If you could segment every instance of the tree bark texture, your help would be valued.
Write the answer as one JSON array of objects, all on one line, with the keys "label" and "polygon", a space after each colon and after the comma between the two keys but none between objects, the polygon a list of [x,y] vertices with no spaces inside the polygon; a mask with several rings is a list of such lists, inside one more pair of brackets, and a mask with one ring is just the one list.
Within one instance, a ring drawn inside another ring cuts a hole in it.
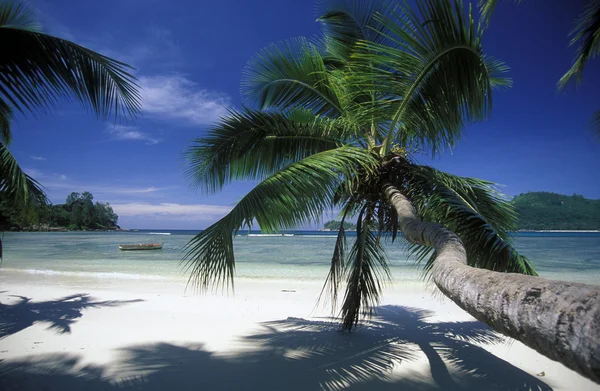
[{"label": "tree bark texture", "polygon": [[434,247],[437,254],[431,277],[441,291],[464,310],[496,331],[516,339],[547,357],[557,361],[595,382],[600,384],[600,287],[583,284],[549,280],[543,278],[512,273],[502,273],[468,266],[465,248],[458,236],[440,224],[420,221],[409,200],[393,185],[387,183],[383,188],[384,194],[397,211],[401,230],[407,241]]}]

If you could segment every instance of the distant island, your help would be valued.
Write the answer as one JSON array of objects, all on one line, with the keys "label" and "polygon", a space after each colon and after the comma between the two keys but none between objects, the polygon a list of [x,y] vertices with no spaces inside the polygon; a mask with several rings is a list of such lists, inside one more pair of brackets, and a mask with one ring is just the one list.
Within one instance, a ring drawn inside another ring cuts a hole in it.
[{"label": "distant island", "polygon": [[[537,231],[550,230],[600,230],[600,200],[592,200],[576,194],[570,196],[547,192],[530,192],[517,195],[511,202],[518,216],[517,229],[522,231],[533,230]],[[326,223],[320,231],[337,231],[341,225],[339,221],[333,220]],[[345,230],[356,230],[356,225],[344,221]]]},{"label": "distant island", "polygon": [[39,213],[39,222],[32,224],[9,207],[6,202],[0,200],[0,230],[23,231],[59,231],[120,230],[120,228],[117,224],[118,216],[113,210],[109,203],[93,202],[93,195],[88,192],[79,193],[73,192],[66,199],[65,204],[49,205],[44,206]]},{"label": "distant island", "polygon": [[595,200],[587,199],[580,195],[575,194],[571,196],[564,195],[548,192],[528,192],[517,196],[511,201],[518,215],[518,230],[600,230],[600,200]]},{"label": "distant island", "polygon": [[[332,220],[325,223],[323,229],[322,227],[321,231],[338,231],[342,222],[336,220]],[[348,222],[344,221],[344,230],[349,231],[356,231],[357,228],[355,224]]]}]

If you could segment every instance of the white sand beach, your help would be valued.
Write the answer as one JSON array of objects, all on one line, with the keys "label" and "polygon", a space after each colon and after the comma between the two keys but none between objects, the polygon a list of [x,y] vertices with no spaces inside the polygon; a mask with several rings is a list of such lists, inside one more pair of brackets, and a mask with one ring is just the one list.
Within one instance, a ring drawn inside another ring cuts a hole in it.
[{"label": "white sand beach", "polygon": [[280,390],[392,390],[405,389],[600,390],[599,386],[515,341],[498,335],[463,311],[424,283],[399,284],[388,287],[376,317],[353,333],[339,333],[337,324],[328,318],[330,311],[325,308],[315,310],[315,303],[321,288],[320,283],[278,280],[237,279],[235,295],[185,295],[183,281],[119,280],[24,274],[5,270],[0,275],[0,390]]}]

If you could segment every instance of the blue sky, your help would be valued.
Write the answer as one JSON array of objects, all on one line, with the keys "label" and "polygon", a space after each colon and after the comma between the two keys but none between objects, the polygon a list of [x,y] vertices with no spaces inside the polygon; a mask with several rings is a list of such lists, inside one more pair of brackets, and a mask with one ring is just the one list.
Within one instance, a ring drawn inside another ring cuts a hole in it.
[{"label": "blue sky", "polygon": [[[309,1],[245,0],[193,1],[167,0],[106,0],[102,2],[67,0],[29,0],[28,4],[37,12],[47,32],[73,41],[133,65],[142,86],[144,112],[140,118],[128,123],[103,122],[76,103],[62,103],[49,115],[19,117],[13,127],[14,140],[11,149],[23,168],[42,183],[54,203],[62,203],[70,192],[90,191],[98,201],[109,202],[120,216],[119,225],[129,228],[203,229],[224,214],[254,185],[250,182],[233,184],[214,197],[191,192],[185,179],[182,152],[230,107],[240,108],[239,86],[242,71],[248,59],[258,50],[270,43],[298,36],[313,36],[319,33],[314,2]],[[524,0],[518,5],[510,1],[500,1],[484,42],[486,52],[508,63],[514,83],[512,90],[495,92],[492,118],[484,123],[469,125],[459,146],[434,160],[424,156],[417,157],[418,161],[455,174],[488,179],[503,185],[502,190],[510,196],[529,191],[551,191],[566,194],[578,193],[590,198],[600,198],[600,145],[586,130],[586,124],[595,110],[600,108],[600,59],[589,61],[583,87],[570,86],[565,93],[556,93],[556,82],[571,65],[574,49],[569,47],[568,33],[586,1]]]}]

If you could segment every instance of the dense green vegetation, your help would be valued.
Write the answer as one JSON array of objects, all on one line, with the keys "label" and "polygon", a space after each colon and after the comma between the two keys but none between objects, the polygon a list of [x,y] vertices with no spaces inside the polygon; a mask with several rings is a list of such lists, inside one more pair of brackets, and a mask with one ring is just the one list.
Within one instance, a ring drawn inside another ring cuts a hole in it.
[{"label": "dense green vegetation", "polygon": [[585,199],[583,196],[575,194],[571,196],[562,195],[548,192],[529,192],[531,193],[520,194],[511,201],[518,215],[518,228],[521,230],[595,230],[600,229],[600,200]]},{"label": "dense green vegetation", "polygon": [[33,225],[28,218],[21,215],[5,201],[0,201],[0,230],[46,229],[61,228],[68,230],[95,230],[118,229],[117,223],[118,219],[117,215],[113,210],[109,203],[93,202],[93,195],[88,192],[79,193],[73,192],[66,199],[65,204],[49,205],[43,206],[39,214],[39,222]]},{"label": "dense green vegetation", "polygon": [[[323,228],[326,230],[338,231],[340,228],[341,222],[336,220],[332,220],[325,223]],[[358,227],[354,224],[349,222],[344,222],[344,229],[347,230],[356,230],[357,228]]]}]

